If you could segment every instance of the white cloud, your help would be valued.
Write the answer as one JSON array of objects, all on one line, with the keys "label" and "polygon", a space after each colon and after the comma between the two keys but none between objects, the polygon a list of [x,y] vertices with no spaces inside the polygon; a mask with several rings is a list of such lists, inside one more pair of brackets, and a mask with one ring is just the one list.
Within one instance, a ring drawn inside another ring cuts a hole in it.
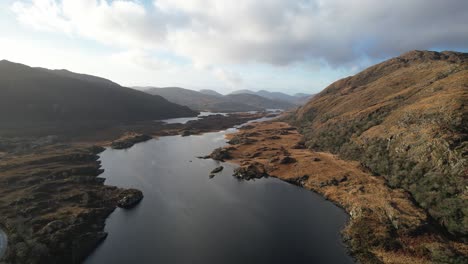
[{"label": "white cloud", "polygon": [[21,1],[14,2],[11,9],[16,13],[18,20],[22,23],[37,29],[61,31],[70,34],[74,34],[88,38],[109,45],[124,47],[129,47],[141,49],[146,48],[148,49],[158,47],[165,37],[165,26],[164,21],[159,20],[163,18],[147,11],[141,4],[135,2],[118,0],[110,2],[98,0],[65,0],[61,1],[49,0],[32,0],[31,2]]},{"label": "white cloud", "polygon": [[468,0],[412,0],[377,1],[371,0],[271,0],[267,1],[247,0],[228,1],[214,0],[156,0],[152,6],[144,6],[140,1],[118,0],[111,1],[99,0],[17,0],[12,7],[19,21],[40,30],[52,30],[85,37],[113,46],[134,50],[165,50],[190,59],[197,65],[237,64],[251,62],[281,65],[304,61],[324,61],[333,66],[351,66],[358,64],[360,60],[399,54],[410,49],[449,48],[468,48]]},{"label": "white cloud", "polygon": [[238,89],[243,88],[244,84],[242,77],[235,73],[221,68],[217,68],[212,70],[213,75],[216,77],[220,80],[228,84],[229,88],[234,89]]},{"label": "white cloud", "polygon": [[231,87],[246,86],[244,79],[237,73],[224,66],[254,63],[274,65],[308,65],[328,64],[334,67],[344,67],[353,71],[382,57],[393,56],[411,49],[452,48],[468,48],[468,1],[464,0],[402,0],[386,1],[364,0],[271,0],[267,1],[249,0],[226,1],[216,0],[155,0],[152,5],[145,5],[139,0],[15,0],[11,9],[20,23],[38,30],[61,32],[74,37],[84,37],[124,51],[112,56],[114,61],[126,62],[149,71],[182,72],[181,67],[151,56],[154,51],[163,51],[192,60],[191,72],[195,77],[197,72],[214,76]]}]

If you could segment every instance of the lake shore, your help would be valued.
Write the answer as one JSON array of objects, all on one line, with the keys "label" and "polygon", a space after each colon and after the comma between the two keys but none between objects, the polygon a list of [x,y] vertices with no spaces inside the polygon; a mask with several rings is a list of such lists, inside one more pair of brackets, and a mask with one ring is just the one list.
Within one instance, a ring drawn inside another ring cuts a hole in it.
[{"label": "lake shore", "polygon": [[[143,139],[171,135],[190,135],[223,130],[265,116],[266,113],[238,113],[225,116],[219,115],[206,117],[183,124],[165,124],[161,122],[143,122],[128,124],[121,124],[117,127],[109,127],[93,133],[83,133],[79,136],[45,137],[1,138],[0,169],[0,226],[5,226],[4,231],[8,234],[9,244],[1,263],[80,263],[108,235],[104,232],[105,220],[115,209],[126,192],[125,189],[105,185],[105,179],[98,176],[103,172],[99,160],[99,153],[116,141],[131,138],[127,135],[148,135]],[[127,148],[138,142],[133,138]]]},{"label": "lake shore", "polygon": [[292,126],[282,122],[264,122],[249,124],[235,133],[228,135],[230,146],[214,151],[210,157],[216,159],[232,162],[241,166],[233,176],[246,180],[270,176],[278,178],[318,193],[346,210],[350,216],[350,221],[342,232],[343,239],[354,256],[363,263],[431,263],[439,261],[462,259],[468,252],[466,245],[448,240],[432,223],[423,210],[414,205],[409,195],[401,189],[390,189],[382,177],[373,176],[357,162],[342,160],[330,153],[316,152],[306,149],[302,141],[302,137]]},{"label": "lake shore", "polygon": [[0,228],[0,260],[3,257],[6,251],[8,243],[8,241],[6,233]]}]

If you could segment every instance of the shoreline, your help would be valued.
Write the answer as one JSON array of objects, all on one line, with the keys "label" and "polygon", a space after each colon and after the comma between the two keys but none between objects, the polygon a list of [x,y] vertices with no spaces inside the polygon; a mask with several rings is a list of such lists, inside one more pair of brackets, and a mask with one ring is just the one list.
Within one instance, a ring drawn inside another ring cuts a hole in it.
[{"label": "shoreline", "polygon": [[466,245],[453,241],[449,241],[432,226],[425,212],[411,201],[411,197],[401,189],[390,189],[382,177],[375,177],[364,170],[358,162],[341,160],[337,156],[323,152],[314,152],[306,149],[302,141],[302,136],[294,128],[283,122],[272,121],[260,123],[252,123],[247,127],[227,136],[229,145],[221,151],[214,151],[210,157],[239,165],[240,169],[235,173],[236,177],[246,180],[264,177],[273,177],[315,192],[344,210],[351,217],[342,232],[342,241],[347,247],[352,256],[364,263],[432,263],[435,254],[443,254],[449,258],[466,255]]},{"label": "shoreline", "polygon": [[6,233],[0,227],[0,259],[1,261],[6,252],[8,245],[8,238]]},{"label": "shoreline", "polygon": [[115,210],[126,189],[105,185],[105,179],[98,176],[103,172],[98,154],[104,150],[103,146],[109,147],[117,140],[129,138],[131,142],[124,147],[129,147],[138,142],[127,135],[144,133],[149,136],[137,138],[139,139],[155,138],[160,136],[177,135],[185,136],[223,130],[265,116],[266,113],[250,114],[244,113],[225,116],[211,116],[181,124],[156,124],[140,123],[108,130],[93,138],[85,138],[40,144],[37,138],[11,141],[13,152],[4,153],[0,162],[0,191],[5,194],[0,198],[0,224],[9,238],[9,244],[2,263],[80,263],[108,236],[104,231],[106,218]]}]

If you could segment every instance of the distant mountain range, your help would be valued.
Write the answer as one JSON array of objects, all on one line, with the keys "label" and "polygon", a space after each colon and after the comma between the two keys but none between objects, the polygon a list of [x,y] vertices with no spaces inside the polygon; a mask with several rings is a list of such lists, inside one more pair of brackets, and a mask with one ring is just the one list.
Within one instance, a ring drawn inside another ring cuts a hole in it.
[{"label": "distant mountain range", "polygon": [[315,95],[311,95],[313,94],[298,93],[294,95],[290,95],[280,92],[271,92],[264,90],[260,90],[256,92],[255,91],[247,90],[238,90],[231,93],[232,94],[252,94],[264,97],[273,100],[278,100],[287,102],[291,103],[295,105],[302,105],[304,104]]},{"label": "distant mountain range", "polygon": [[291,109],[297,107],[298,105],[286,100],[282,100],[274,98],[270,98],[253,93],[241,93],[241,92],[223,95],[212,90],[202,90],[199,92],[187,89],[176,87],[156,88],[158,87],[138,87],[136,88],[141,89],[150,94],[161,96],[172,102],[190,107],[195,110],[202,111],[225,112],[251,111],[269,109]]},{"label": "distant mountain range", "polygon": [[142,89],[151,94],[162,96],[172,102],[190,107],[190,108],[201,111],[231,112],[270,109],[292,109],[305,103],[314,96],[312,95],[302,94],[290,95],[279,92],[271,92],[263,90],[256,92],[249,90],[238,90],[226,95],[223,95],[213,90],[205,89],[199,91],[199,92],[187,89],[176,87],[167,87],[163,88],[151,87],[136,87]]},{"label": "distant mountain range", "polygon": [[159,96],[152,96],[143,92],[121,86],[109,80],[94,76],[74,73],[66,70],[50,70],[42,68],[33,68],[25,65],[2,60],[0,64],[0,122],[9,123],[18,123],[31,124],[37,122],[81,122],[106,120],[107,121],[132,121],[162,119],[197,115],[197,113],[187,107],[174,104]]}]

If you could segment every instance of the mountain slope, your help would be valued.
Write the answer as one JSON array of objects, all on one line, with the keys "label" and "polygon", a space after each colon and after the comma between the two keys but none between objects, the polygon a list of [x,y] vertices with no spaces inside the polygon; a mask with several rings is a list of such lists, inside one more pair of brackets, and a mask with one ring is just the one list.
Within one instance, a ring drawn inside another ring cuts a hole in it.
[{"label": "mountain slope", "polygon": [[204,94],[211,95],[219,97],[222,97],[223,95],[213,90],[207,89],[203,89],[199,91],[200,93]]},{"label": "mountain slope", "polygon": [[386,178],[390,186],[407,190],[419,205],[423,207],[437,222],[453,235],[466,239],[468,234],[468,159],[468,53],[412,51],[369,68],[354,76],[342,79],[332,84],[301,108],[292,116],[292,120],[301,130],[305,137],[307,146],[314,149],[329,151],[339,154],[343,157],[361,161],[363,167]]},{"label": "mountain slope", "polygon": [[291,109],[297,106],[293,104],[285,101],[275,100],[274,100],[267,98],[254,94],[239,93],[237,94],[230,94],[225,96],[229,101],[247,104],[250,105],[255,106],[266,109]]},{"label": "mountain slope", "polygon": [[252,94],[256,95],[273,100],[278,101],[287,102],[298,106],[303,104],[313,97],[313,95],[301,93],[293,95],[289,95],[281,92],[272,92],[264,90],[260,90],[256,92],[249,90],[239,90],[232,92],[231,95],[242,94]]},{"label": "mountain slope", "polygon": [[130,121],[160,119],[173,117],[192,116],[198,114],[188,108],[172,103],[161,97],[149,95],[143,92],[120,86],[108,80],[97,77],[69,72],[62,70],[48,70],[41,68],[33,68],[28,66],[7,61],[0,61],[0,122],[31,124],[35,122],[82,122],[106,120],[117,121]]},{"label": "mountain slope", "polygon": [[254,94],[233,94],[222,96],[213,95],[182,88],[174,87],[169,87],[165,88],[147,88],[145,91],[149,93],[161,96],[172,102],[190,107],[190,108],[201,111],[227,112],[246,111],[254,111],[263,110],[269,108],[273,108],[290,109],[296,107],[293,104],[286,102],[268,99]]}]

